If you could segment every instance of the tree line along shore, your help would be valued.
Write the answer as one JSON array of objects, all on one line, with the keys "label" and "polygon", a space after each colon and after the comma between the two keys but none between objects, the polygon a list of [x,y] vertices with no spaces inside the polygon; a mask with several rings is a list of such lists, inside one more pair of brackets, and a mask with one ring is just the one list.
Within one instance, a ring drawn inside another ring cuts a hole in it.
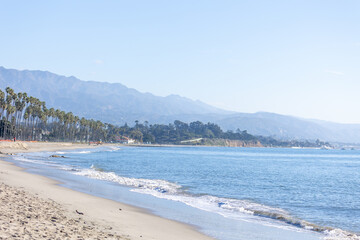
[{"label": "tree line along shore", "polygon": [[252,147],[319,147],[330,146],[330,143],[319,141],[281,141],[270,137],[256,136],[249,134],[246,130],[224,131],[215,123],[203,123],[199,121],[188,123],[177,120],[169,124],[149,124],[146,120],[143,124],[136,120],[134,125],[130,126],[126,123],[122,126],[118,126],[108,123],[104,123],[98,120],[88,119],[74,115],[72,112],[66,112],[59,109],[47,108],[45,102],[31,96],[24,92],[17,93],[8,86],[4,91],[0,89],[0,138],[4,140],[8,139],[13,140],[36,141],[59,141],[88,143],[93,142],[133,143],[197,145]]}]

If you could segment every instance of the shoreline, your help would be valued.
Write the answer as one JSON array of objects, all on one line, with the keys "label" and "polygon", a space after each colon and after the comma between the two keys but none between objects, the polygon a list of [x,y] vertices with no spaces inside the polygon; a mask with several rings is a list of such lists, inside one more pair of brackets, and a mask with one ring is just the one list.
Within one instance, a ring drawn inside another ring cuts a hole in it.
[{"label": "shoreline", "polygon": [[[24,200],[21,204],[22,209],[41,202],[48,208],[57,210],[57,215],[62,212],[64,216],[52,216],[58,219],[63,219],[59,223],[54,223],[53,219],[43,219],[43,224],[47,225],[47,231],[44,236],[52,235],[56,237],[63,236],[59,229],[63,229],[66,234],[74,234],[73,237],[80,237],[80,239],[98,238],[102,239],[105,235],[110,239],[157,239],[161,240],[170,239],[202,239],[206,240],[211,238],[197,231],[193,226],[160,217],[150,213],[146,210],[119,202],[95,196],[73,190],[59,185],[61,183],[43,176],[26,172],[24,169],[3,159],[15,153],[65,150],[87,148],[94,148],[104,146],[114,146],[114,144],[107,144],[96,146],[84,144],[60,143],[45,143],[37,142],[35,143],[13,142],[4,142],[0,143],[0,150],[2,154],[0,156],[0,182],[1,186],[0,197],[5,192],[9,199],[3,198],[0,200],[7,201],[7,205],[14,204],[18,207],[16,197],[20,195]],[[25,239],[33,239],[30,237],[36,235],[34,224],[35,223],[29,220],[29,216],[18,213],[14,215],[5,203],[5,216],[11,216],[17,220],[12,224],[19,223],[18,228],[14,227],[6,232],[6,238],[10,237],[16,238],[16,234],[20,234]],[[78,230],[65,232],[71,227],[61,226],[70,221],[75,222]],[[0,232],[0,239],[2,239],[4,233],[3,228]],[[45,214],[41,208],[36,208],[40,211],[40,215]],[[54,224],[58,224],[58,228],[54,228]]]}]

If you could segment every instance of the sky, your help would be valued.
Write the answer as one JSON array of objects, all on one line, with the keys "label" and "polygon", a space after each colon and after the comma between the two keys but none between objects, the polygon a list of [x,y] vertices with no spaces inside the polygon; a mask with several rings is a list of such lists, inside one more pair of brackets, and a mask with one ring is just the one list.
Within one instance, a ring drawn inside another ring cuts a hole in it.
[{"label": "sky", "polygon": [[209,0],[153,1],[149,0],[125,1],[116,0],[40,1],[0,1],[0,66],[16,69],[42,70],[86,80],[120,83],[143,92],[149,92],[159,96],[175,94],[228,110],[251,113],[261,111],[346,123],[360,123],[360,1],[306,0],[285,0],[213,1]]}]

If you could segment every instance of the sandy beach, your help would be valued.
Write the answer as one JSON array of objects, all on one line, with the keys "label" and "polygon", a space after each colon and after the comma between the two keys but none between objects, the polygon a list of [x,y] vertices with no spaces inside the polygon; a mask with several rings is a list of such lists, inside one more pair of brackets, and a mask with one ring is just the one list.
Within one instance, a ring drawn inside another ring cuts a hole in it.
[{"label": "sandy beach", "polygon": [[[200,233],[191,226],[156,216],[142,209],[110,200],[78,192],[58,185],[60,183],[45,177],[28,173],[23,169],[3,160],[0,160],[0,239],[156,239],[160,240],[177,239],[212,239]],[[83,144],[57,143],[0,142],[1,159],[9,155],[22,152],[49,151],[83,148],[92,148],[97,147]]]}]

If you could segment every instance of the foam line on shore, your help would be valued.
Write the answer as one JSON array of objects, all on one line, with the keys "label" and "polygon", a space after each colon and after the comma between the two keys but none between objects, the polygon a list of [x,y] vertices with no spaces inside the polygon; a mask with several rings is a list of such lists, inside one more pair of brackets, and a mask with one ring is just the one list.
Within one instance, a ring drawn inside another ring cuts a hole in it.
[{"label": "foam line on shore", "polygon": [[[99,171],[94,165],[87,169],[81,169],[74,171],[74,174],[100,180],[109,181],[135,188],[130,191],[151,195],[156,197],[184,203],[187,205],[203,210],[217,213],[225,217],[247,221],[257,222],[261,221],[265,225],[279,228],[297,230],[293,227],[308,230],[324,233],[328,240],[335,240],[339,239],[348,240],[360,240],[360,237],[353,233],[339,229],[317,225],[294,217],[285,210],[268,206],[250,201],[234,199],[223,198],[207,195],[196,196],[189,193],[181,186],[177,184],[162,180],[144,179],[129,178],[120,176],[112,172]],[[277,224],[272,221],[266,221],[264,217],[273,220],[286,224]],[[249,218],[247,215],[256,216],[260,218]]]},{"label": "foam line on shore", "polygon": [[[253,220],[246,215],[257,216],[264,220],[267,218],[288,224],[288,226],[284,225],[275,225],[278,227],[299,227],[306,230],[309,229],[316,231],[323,232],[326,240],[336,240],[340,239],[353,240],[359,240],[360,237],[352,233],[347,232],[340,229],[325,228],[294,218],[284,210],[270,207],[249,201],[243,200],[220,198],[213,196],[206,195],[198,196],[189,194],[184,188],[178,184],[162,180],[140,179],[123,177],[111,172],[106,172],[94,166],[87,169],[82,169],[60,165],[52,165],[47,164],[49,159],[46,157],[38,159],[37,164],[43,164],[69,171],[74,174],[96,179],[114,182],[126,186],[133,187],[133,191],[149,194],[157,197],[182,202],[193,207],[212,212],[218,213],[226,217],[237,217],[242,216],[247,221]],[[97,149],[92,152],[101,151],[109,151],[104,149],[101,150]],[[26,157],[22,156],[26,162]],[[115,151],[120,149],[111,149]],[[270,222],[265,221],[268,225]]]},{"label": "foam line on shore", "polygon": [[[22,168],[16,166],[11,163],[0,160],[0,182],[14,188],[23,190],[42,199],[53,201],[60,205],[63,209],[63,213],[70,217],[78,217],[78,212],[83,213],[82,217],[82,221],[89,222],[93,222],[98,226],[111,226],[112,231],[118,233],[125,239],[154,239],[163,240],[172,239],[176,240],[189,239],[196,239],[207,240],[211,238],[199,232],[191,226],[174,221],[162,218],[149,213],[142,209],[118,202],[75,191],[58,185],[60,183],[45,177],[25,172]],[[84,144],[75,146],[70,144],[66,147],[61,147],[65,145],[50,143],[48,144],[34,143],[35,149],[31,149],[32,145],[30,142],[27,147],[29,150],[19,149],[13,152],[36,151],[61,151],[79,148],[84,148]],[[22,221],[27,221],[23,224],[31,224],[24,214],[24,217],[16,212],[11,214],[16,216]],[[0,143],[1,152],[11,153],[13,149],[3,148]],[[27,233],[18,231],[19,238],[24,238],[28,237]],[[44,226],[49,228],[51,232],[52,227],[44,222]],[[5,154],[0,157],[8,157]],[[11,220],[3,219],[6,222]],[[8,206],[4,202],[3,206]],[[69,229],[70,225],[65,227]]]}]

